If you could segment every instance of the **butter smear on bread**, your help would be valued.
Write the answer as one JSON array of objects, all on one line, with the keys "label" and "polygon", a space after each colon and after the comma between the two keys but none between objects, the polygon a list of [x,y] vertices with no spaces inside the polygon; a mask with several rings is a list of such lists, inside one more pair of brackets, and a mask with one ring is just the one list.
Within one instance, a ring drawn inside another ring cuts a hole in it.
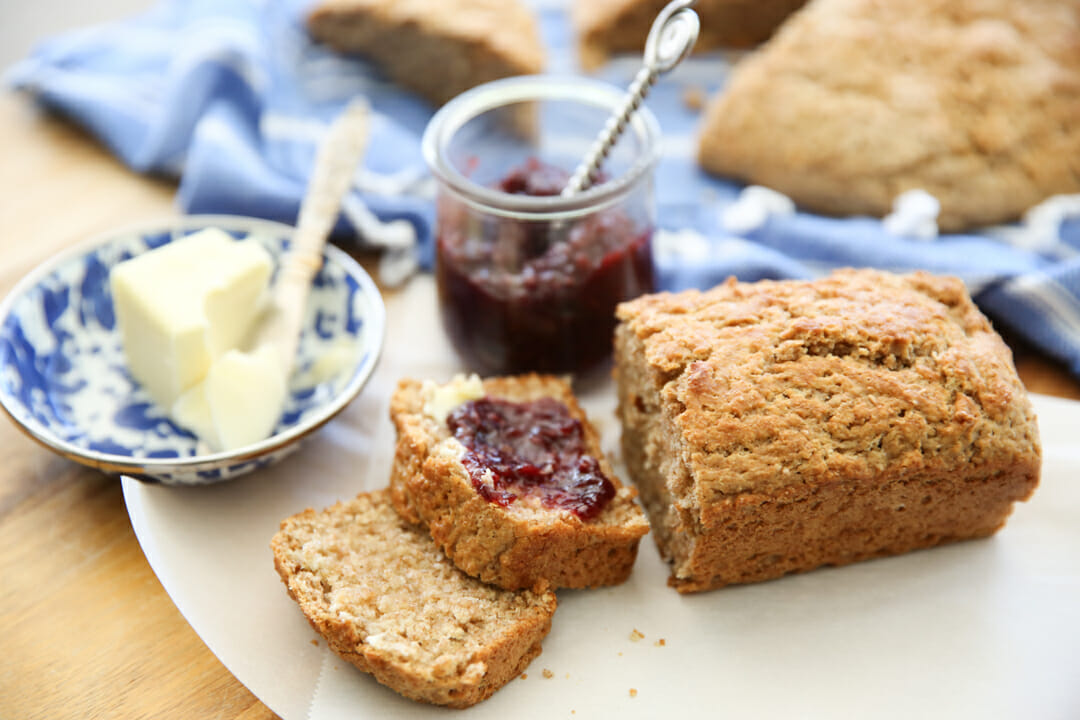
[{"label": "butter smear on bread", "polygon": [[445,423],[448,416],[456,407],[468,401],[483,398],[486,394],[482,381],[478,375],[473,374],[468,376],[462,375],[456,375],[448,383],[441,385],[429,380],[424,382],[421,389],[423,403],[423,413],[441,425]]}]

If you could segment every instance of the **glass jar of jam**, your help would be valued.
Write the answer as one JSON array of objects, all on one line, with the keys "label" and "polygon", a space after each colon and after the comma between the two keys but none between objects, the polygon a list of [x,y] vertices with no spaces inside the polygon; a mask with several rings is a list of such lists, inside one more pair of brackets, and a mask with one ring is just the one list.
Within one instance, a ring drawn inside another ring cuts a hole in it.
[{"label": "glass jar of jam", "polygon": [[586,372],[610,357],[617,304],[655,289],[651,241],[655,220],[653,170],[658,157],[659,131],[655,117],[644,107],[638,111],[603,165],[603,174],[590,189],[570,197],[561,197],[563,187],[622,98],[623,91],[602,83],[576,78],[532,76],[501,80],[472,89],[446,104],[433,118],[422,141],[425,158],[437,182],[436,215],[436,276],[441,320],[453,344],[471,370],[486,374]]}]

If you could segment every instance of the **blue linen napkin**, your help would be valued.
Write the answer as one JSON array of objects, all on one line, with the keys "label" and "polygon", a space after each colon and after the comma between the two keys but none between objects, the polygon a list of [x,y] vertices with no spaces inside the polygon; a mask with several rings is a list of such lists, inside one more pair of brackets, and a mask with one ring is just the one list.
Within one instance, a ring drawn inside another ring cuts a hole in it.
[{"label": "blue linen napkin", "polygon": [[[340,229],[363,228],[368,209],[381,221],[406,220],[415,231],[420,265],[430,268],[433,209],[418,140],[434,109],[418,98],[386,82],[374,67],[356,58],[341,57],[309,41],[302,22],[309,0],[163,0],[138,17],[51,38],[8,72],[8,81],[85,126],[135,171],[179,176],[177,201],[182,211],[233,213],[294,222],[319,139],[328,122],[356,95],[366,96],[373,110],[370,148]],[[957,275],[966,281],[978,303],[995,321],[1064,363],[1080,377],[1080,217],[1076,207],[1033,228],[1040,240],[1008,228],[925,240],[892,235],[879,220],[867,218],[832,219],[801,212],[773,215],[736,233],[725,230],[721,212],[739,201],[741,186],[703,174],[693,158],[700,112],[687,101],[687,92],[711,94],[723,85],[729,65],[721,56],[694,57],[656,85],[648,101],[664,131],[664,155],[655,177],[660,228],[695,230],[693,234],[664,234],[657,247],[657,267],[662,288],[710,287],[732,274],[742,279],[813,277],[838,266],[871,266],[896,271],[920,269]],[[572,35],[563,0],[538,2],[551,73],[577,72]],[[622,87],[629,83],[639,63],[627,57],[607,65],[598,76]]]}]

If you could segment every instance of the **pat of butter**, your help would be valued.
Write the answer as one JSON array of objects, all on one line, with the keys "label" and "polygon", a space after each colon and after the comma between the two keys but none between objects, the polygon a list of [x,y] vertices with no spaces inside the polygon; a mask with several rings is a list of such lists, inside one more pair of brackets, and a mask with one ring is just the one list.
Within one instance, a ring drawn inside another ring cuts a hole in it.
[{"label": "pat of butter", "polygon": [[231,450],[258,442],[270,436],[281,415],[286,395],[285,373],[274,349],[268,345],[253,352],[229,351],[211,365],[204,381],[197,384],[182,395],[172,407],[172,416],[180,424],[192,430],[216,452]]},{"label": "pat of butter", "polygon": [[259,313],[273,267],[269,253],[254,240],[236,241],[219,229],[206,229],[119,264],[111,272],[110,283],[129,371],[161,407],[171,408],[180,395],[205,377],[215,359],[242,344]]},{"label": "pat of butter", "polygon": [[423,409],[424,414],[441,424],[445,422],[449,413],[464,402],[484,397],[486,393],[481,379],[477,375],[473,374],[468,376],[458,375],[445,385],[439,385],[432,381],[424,381],[421,388],[421,394],[424,402]]}]

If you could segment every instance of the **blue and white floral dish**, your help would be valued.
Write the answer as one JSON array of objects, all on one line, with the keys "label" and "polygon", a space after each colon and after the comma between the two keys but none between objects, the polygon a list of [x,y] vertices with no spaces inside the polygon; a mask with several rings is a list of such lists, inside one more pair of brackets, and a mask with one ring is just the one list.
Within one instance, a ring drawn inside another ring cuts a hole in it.
[{"label": "blue and white floral dish", "polygon": [[358,394],[371,375],[381,350],[385,327],[385,309],[375,283],[353,258],[334,246],[326,245],[323,266],[313,281],[286,407],[271,438],[225,453],[201,453],[198,438],[172,422],[127,372],[108,282],[109,270],[119,262],[210,226],[221,228],[238,239],[257,238],[276,259],[287,249],[294,228],[279,223],[234,216],[189,216],[108,233],[50,259],[23,279],[0,304],[0,405],[27,434],[47,447],[84,465],[145,480],[180,485],[207,484],[230,479],[277,461],[297,448],[300,440],[330,420]]}]

